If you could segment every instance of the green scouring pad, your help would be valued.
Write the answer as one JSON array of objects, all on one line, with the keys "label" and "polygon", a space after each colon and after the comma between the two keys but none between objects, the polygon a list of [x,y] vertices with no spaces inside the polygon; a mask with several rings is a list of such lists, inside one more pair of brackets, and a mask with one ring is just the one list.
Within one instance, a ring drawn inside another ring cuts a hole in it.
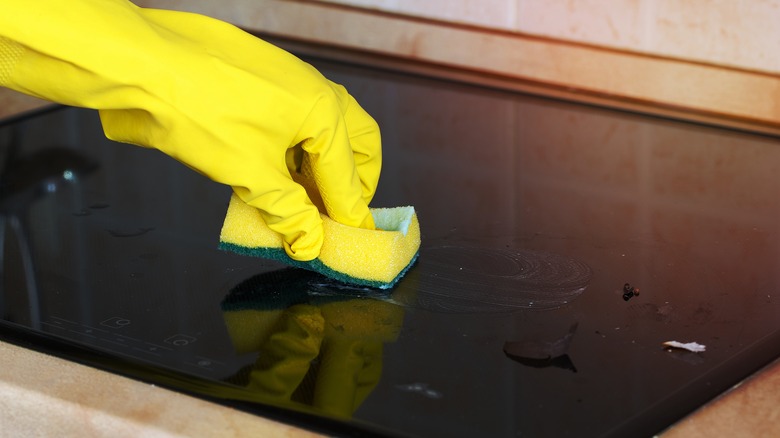
[{"label": "green scouring pad", "polygon": [[420,231],[418,219],[413,207],[375,208],[371,210],[377,230],[370,230],[346,226],[338,223],[322,214],[324,239],[319,257],[311,261],[303,262],[290,258],[284,250],[282,236],[269,228],[256,208],[248,205],[233,194],[230,201],[221,233],[219,248],[240,254],[276,260],[292,266],[312,270],[344,283],[386,289],[392,287],[416,261],[420,245]]}]

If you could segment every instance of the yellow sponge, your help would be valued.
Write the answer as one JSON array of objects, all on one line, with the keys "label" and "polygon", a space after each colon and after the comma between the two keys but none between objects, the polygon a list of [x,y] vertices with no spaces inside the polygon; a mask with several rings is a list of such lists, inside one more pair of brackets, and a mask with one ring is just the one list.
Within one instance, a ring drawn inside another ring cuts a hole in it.
[{"label": "yellow sponge", "polygon": [[345,226],[322,214],[324,239],[319,258],[306,262],[296,261],[288,256],[284,250],[282,236],[268,227],[257,209],[246,204],[233,194],[230,201],[220,237],[220,249],[247,255],[277,260],[289,265],[315,271],[345,283],[386,289],[392,287],[413,264],[417,257],[420,245],[420,229],[414,207],[377,208],[371,209],[377,231]]}]

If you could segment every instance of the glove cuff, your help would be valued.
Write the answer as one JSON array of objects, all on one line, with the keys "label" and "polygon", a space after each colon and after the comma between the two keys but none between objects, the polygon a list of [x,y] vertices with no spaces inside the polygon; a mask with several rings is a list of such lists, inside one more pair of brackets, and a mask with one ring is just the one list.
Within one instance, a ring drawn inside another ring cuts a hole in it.
[{"label": "glove cuff", "polygon": [[11,77],[16,65],[23,55],[25,51],[25,47],[12,40],[2,37],[0,37],[0,86],[10,87]]}]

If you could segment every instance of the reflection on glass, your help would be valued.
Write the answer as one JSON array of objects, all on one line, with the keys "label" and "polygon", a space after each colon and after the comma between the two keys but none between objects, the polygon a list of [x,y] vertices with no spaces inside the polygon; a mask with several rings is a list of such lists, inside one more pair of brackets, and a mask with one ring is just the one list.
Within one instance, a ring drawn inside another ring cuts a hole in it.
[{"label": "reflection on glass", "polygon": [[50,147],[26,154],[20,154],[21,136],[21,128],[11,129],[10,141],[2,149],[2,168],[0,172],[0,279],[5,277],[5,262],[6,230],[8,226],[16,238],[23,269],[30,313],[31,324],[36,328],[40,327],[40,307],[34,262],[30,241],[30,231],[25,224],[30,207],[38,200],[56,193],[65,185],[77,183],[81,177],[94,171],[99,166],[95,162],[75,150],[64,147]]},{"label": "reflection on glass", "polygon": [[384,301],[353,295],[322,294],[321,276],[298,269],[284,269],[252,277],[232,289],[222,302],[224,318],[235,350],[240,354],[256,352],[258,357],[254,363],[240,370],[227,381],[242,386],[257,394],[261,400],[283,406],[313,408],[318,412],[340,417],[350,417],[372,391],[381,378],[383,344],[397,340],[405,314],[401,307]]}]

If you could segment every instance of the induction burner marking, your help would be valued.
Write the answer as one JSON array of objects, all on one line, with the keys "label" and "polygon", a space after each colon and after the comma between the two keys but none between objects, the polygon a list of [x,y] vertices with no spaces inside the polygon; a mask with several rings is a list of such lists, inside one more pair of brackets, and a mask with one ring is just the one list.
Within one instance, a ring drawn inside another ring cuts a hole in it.
[{"label": "induction burner marking", "polygon": [[[130,320],[122,317],[112,317],[102,321],[97,324],[109,329],[101,328],[54,316],[50,316],[48,320],[41,322],[43,326],[50,328],[52,332],[76,341],[81,341],[83,337],[91,338],[91,344],[99,344],[101,349],[118,354],[145,360],[149,362],[164,366],[168,366],[173,361],[197,368],[201,370],[212,372],[223,372],[228,365],[221,361],[201,355],[178,354],[181,349],[195,342],[197,338],[181,334],[175,334],[163,340],[173,348],[129,336],[116,333],[117,330],[130,324]],[[140,356],[136,353],[145,353]]]},{"label": "induction burner marking", "polygon": [[552,253],[515,249],[500,249],[458,246],[440,246],[422,249],[418,265],[410,274],[409,287],[401,287],[393,295],[392,300],[399,304],[440,312],[457,313],[502,312],[518,309],[550,309],[562,307],[578,297],[588,287],[592,274],[590,267],[578,260]]},{"label": "induction burner marking", "polygon": [[[130,336],[119,334],[114,331],[131,323],[128,319],[120,317],[112,317],[101,322],[98,324],[111,329],[106,330],[69,320],[64,318],[52,316],[49,320],[41,323],[45,326],[61,330],[65,332],[96,339],[101,342],[107,343],[118,346],[159,356],[158,352],[166,351],[171,352],[174,350],[163,346],[144,341]],[[119,320],[120,324],[113,324]]]},{"label": "induction burner marking", "polygon": [[186,346],[196,341],[197,338],[181,334],[176,334],[164,340],[165,342],[173,345],[177,347],[181,347]]},{"label": "induction burner marking", "polygon": [[120,317],[112,317],[100,322],[100,325],[107,327],[116,329],[124,327],[130,325],[131,321],[128,319]]}]

